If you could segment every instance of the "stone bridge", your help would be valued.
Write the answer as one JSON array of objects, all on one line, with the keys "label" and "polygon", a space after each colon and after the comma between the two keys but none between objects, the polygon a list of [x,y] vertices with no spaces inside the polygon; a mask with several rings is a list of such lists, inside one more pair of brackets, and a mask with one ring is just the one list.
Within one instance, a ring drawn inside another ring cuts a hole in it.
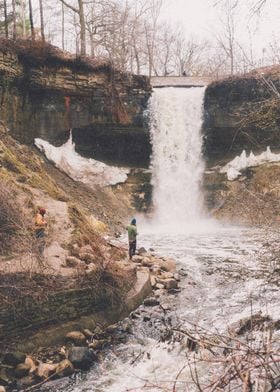
[{"label": "stone bridge", "polygon": [[209,77],[199,77],[177,76],[170,76],[154,77],[155,76],[151,77],[151,84],[153,88],[174,87],[180,87],[184,88],[195,87],[201,87],[206,86],[211,83],[213,79]]}]

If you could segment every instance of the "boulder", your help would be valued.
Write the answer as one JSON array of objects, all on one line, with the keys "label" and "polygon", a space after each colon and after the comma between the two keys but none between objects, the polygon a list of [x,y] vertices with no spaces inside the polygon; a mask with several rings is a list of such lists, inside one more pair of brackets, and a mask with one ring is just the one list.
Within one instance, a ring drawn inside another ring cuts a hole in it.
[{"label": "boulder", "polygon": [[57,364],[54,364],[40,363],[35,373],[38,377],[42,379],[46,379],[50,377],[50,376],[56,372]]},{"label": "boulder", "polygon": [[174,274],[170,272],[163,272],[160,277],[163,279],[169,279],[174,278]]},{"label": "boulder", "polygon": [[132,261],[135,263],[141,263],[143,259],[143,257],[138,255],[134,255],[133,257],[132,255]]},{"label": "boulder", "polygon": [[71,361],[74,366],[74,367],[82,370],[89,370],[90,367],[96,359],[96,356],[91,348],[85,347],[72,347],[69,351],[69,357],[70,363]]},{"label": "boulder", "polygon": [[74,367],[72,363],[67,359],[62,360],[57,366],[56,370],[56,374],[60,377],[67,377],[73,374],[74,372]]},{"label": "boulder", "polygon": [[102,349],[105,345],[109,343],[110,342],[106,339],[102,339],[98,340],[97,339],[93,339],[89,344],[88,347],[94,350],[98,350]]},{"label": "boulder", "polygon": [[83,329],[83,331],[82,331],[84,335],[88,338],[91,338],[94,334],[91,330],[87,329]]},{"label": "boulder", "polygon": [[141,247],[139,248],[137,253],[140,255],[144,255],[144,254],[148,253],[147,250],[143,247]]},{"label": "boulder", "polygon": [[30,373],[34,373],[37,368],[37,366],[35,362],[32,357],[28,356],[27,356],[25,360],[25,364],[29,366],[30,368]]},{"label": "boulder", "polygon": [[85,345],[86,343],[86,338],[84,334],[82,332],[78,331],[73,331],[66,334],[66,340],[71,342],[75,345],[78,346]]},{"label": "boulder", "polygon": [[141,262],[143,266],[151,268],[149,267],[153,267],[154,263],[153,262],[150,258],[146,257],[145,256],[142,260],[142,262]]},{"label": "boulder", "polygon": [[173,279],[166,279],[164,282],[164,287],[168,290],[172,289],[176,289],[178,288],[178,284],[176,280],[177,279],[171,278]]},{"label": "boulder", "polygon": [[161,259],[156,259],[155,264],[159,265],[162,270],[168,272],[175,272],[176,270],[176,262],[174,260],[170,259],[169,259],[159,258]]},{"label": "boulder", "polygon": [[144,303],[145,306],[156,306],[160,304],[159,300],[153,297],[149,297],[151,298],[146,298],[143,303]]},{"label": "boulder", "polygon": [[111,325],[110,325],[106,328],[106,332],[109,334],[113,334],[117,331],[119,326],[117,325],[119,324],[113,324]]},{"label": "boulder", "polygon": [[4,357],[2,363],[8,365],[15,367],[19,364],[25,362],[26,356],[24,353],[18,352],[9,352],[4,355]]},{"label": "boulder", "polygon": [[156,283],[156,279],[152,274],[150,277],[152,287],[155,287],[157,282]]}]

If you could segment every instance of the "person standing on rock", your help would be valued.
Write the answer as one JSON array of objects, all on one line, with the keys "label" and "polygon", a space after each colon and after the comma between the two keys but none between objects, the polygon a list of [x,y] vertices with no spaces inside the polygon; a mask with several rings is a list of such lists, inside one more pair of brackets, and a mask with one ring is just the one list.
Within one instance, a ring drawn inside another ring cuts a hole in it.
[{"label": "person standing on rock", "polygon": [[45,240],[46,232],[47,222],[45,219],[46,209],[44,208],[39,208],[38,212],[35,217],[35,236],[38,242],[38,248],[39,254],[42,258],[45,246]]},{"label": "person standing on rock", "polygon": [[131,259],[134,254],[135,256],[136,248],[136,238],[138,234],[137,231],[136,223],[136,219],[134,217],[129,225],[125,228],[128,232],[129,250],[129,259]]}]

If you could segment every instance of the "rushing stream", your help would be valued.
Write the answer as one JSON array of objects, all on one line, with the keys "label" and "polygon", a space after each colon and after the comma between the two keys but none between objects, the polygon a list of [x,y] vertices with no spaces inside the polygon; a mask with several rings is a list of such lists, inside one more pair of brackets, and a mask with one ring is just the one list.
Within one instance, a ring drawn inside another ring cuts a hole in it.
[{"label": "rushing stream", "polygon": [[[186,347],[179,342],[172,344],[163,338],[167,325],[184,327],[198,325],[212,331],[226,332],[228,326],[243,317],[261,311],[272,316],[279,317],[278,287],[265,285],[264,277],[270,272],[271,265],[263,265],[258,262],[257,255],[261,248],[263,232],[250,228],[228,227],[203,217],[203,199],[200,189],[202,175],[204,168],[201,151],[202,145],[201,127],[204,90],[200,88],[191,89],[159,89],[153,95],[150,106],[153,147],[152,169],[153,175],[155,216],[151,223],[138,219],[139,238],[137,243],[162,256],[171,257],[177,261],[177,270],[180,276],[180,290],[170,294],[164,294],[160,299],[161,305],[149,311],[142,305],[133,317],[128,319],[129,328],[123,342],[109,348],[105,351],[103,358],[90,372],[80,375],[56,390],[72,392],[176,391],[197,391],[187,366]],[[202,374],[207,375],[207,367]]]}]

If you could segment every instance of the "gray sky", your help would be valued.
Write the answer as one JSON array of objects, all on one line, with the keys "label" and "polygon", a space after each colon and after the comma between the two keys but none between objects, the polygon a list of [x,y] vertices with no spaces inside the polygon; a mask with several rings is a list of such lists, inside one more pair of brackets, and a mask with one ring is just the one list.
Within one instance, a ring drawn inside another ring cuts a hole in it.
[{"label": "gray sky", "polygon": [[[166,0],[166,4],[163,8],[162,17],[177,24],[181,24],[188,35],[192,34],[201,38],[210,38],[211,34],[218,29],[219,21],[219,7],[214,7],[215,0]],[[256,3],[257,0],[241,0],[242,10],[238,18],[236,31],[238,38],[242,41],[248,40],[248,33],[247,26],[249,25],[256,46],[260,48],[266,45],[273,35],[279,36],[280,16],[280,0],[267,0],[267,4],[263,9],[259,18],[250,16],[250,10],[252,3]]]}]

